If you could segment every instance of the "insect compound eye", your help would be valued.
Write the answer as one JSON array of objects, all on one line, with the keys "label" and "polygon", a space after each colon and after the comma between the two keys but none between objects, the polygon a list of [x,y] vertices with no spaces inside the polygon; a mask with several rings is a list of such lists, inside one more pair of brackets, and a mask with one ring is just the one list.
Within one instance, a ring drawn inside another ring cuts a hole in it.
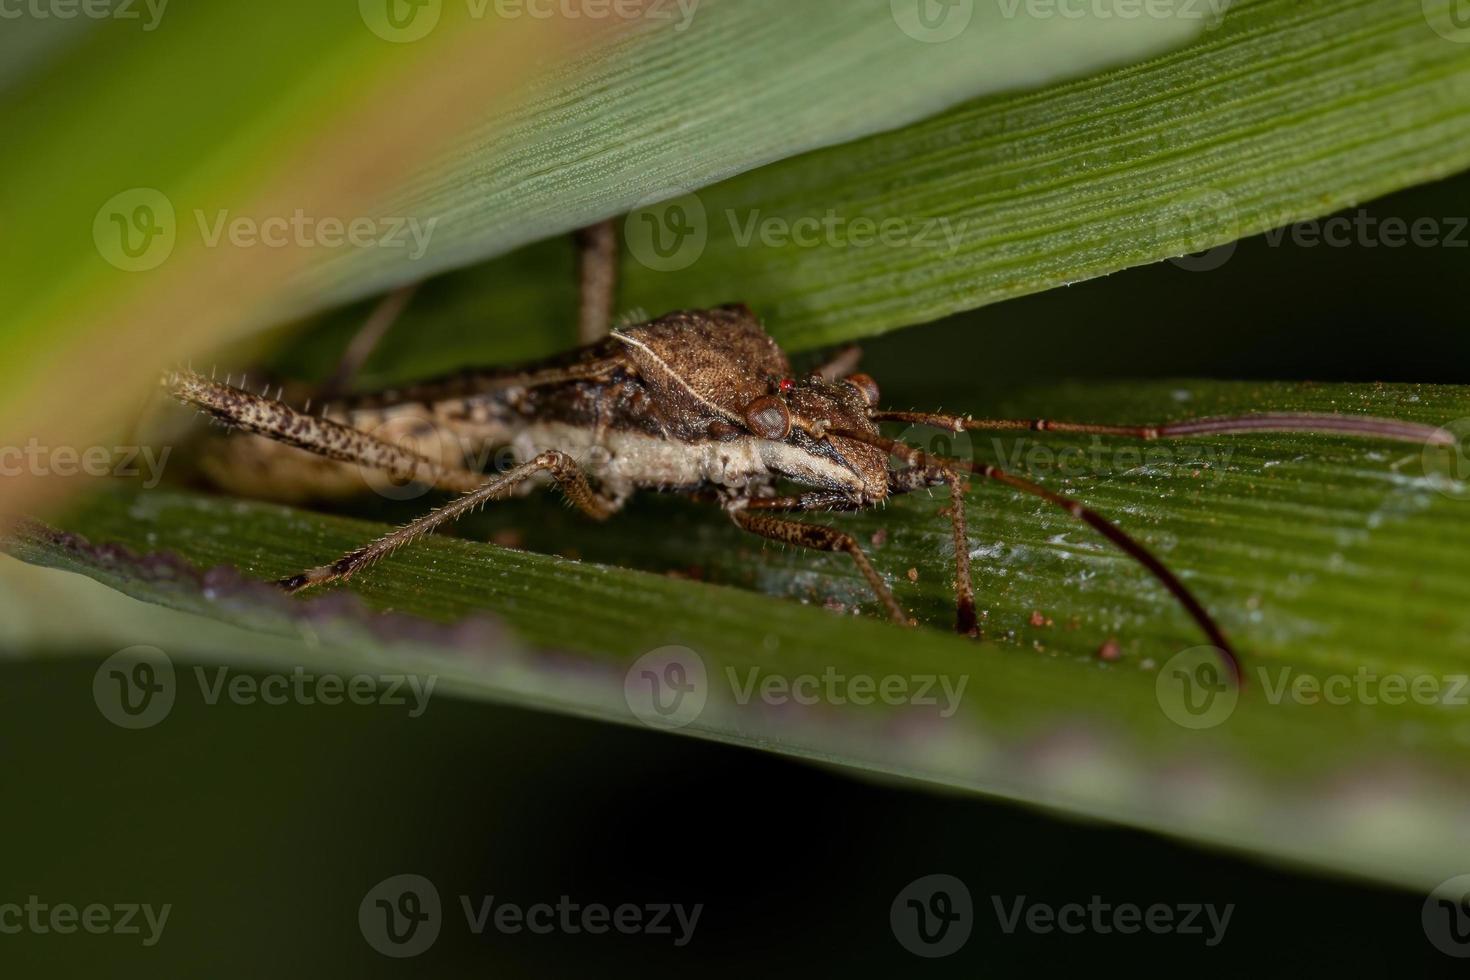
[{"label": "insect compound eye", "polygon": [[745,409],[745,420],[752,433],[762,438],[776,440],[783,439],[791,433],[791,418],[789,409],[783,400],[773,395],[768,395],[754,399]]},{"label": "insect compound eye", "polygon": [[880,390],[875,380],[867,374],[858,373],[851,375],[844,379],[845,383],[855,388],[862,395],[869,407],[876,407],[880,399]]}]

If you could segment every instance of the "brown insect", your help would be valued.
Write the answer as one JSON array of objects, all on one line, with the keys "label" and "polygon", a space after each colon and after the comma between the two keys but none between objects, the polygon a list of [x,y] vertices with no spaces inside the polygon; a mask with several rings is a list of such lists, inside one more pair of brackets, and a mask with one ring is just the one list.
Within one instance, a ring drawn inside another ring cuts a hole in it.
[{"label": "brown insect", "polygon": [[[582,512],[597,520],[608,518],[639,490],[684,494],[719,505],[746,532],[800,547],[849,555],[892,621],[911,622],[854,537],[833,527],[801,522],[784,515],[812,511],[856,511],[922,488],[949,486],[955,557],[956,629],[970,635],[977,630],[964,505],[965,476],[979,476],[1048,501],[1089,525],[1152,573],[1200,625],[1238,682],[1240,663],[1228,639],[1200,602],[1156,556],[1110,521],[1074,500],[993,466],[926,453],[881,435],[880,422],[918,423],[948,430],[1082,433],[1147,440],[1265,431],[1321,433],[1450,445],[1450,433],[1424,425],[1364,416],[1291,413],[1208,418],[1154,425],[1112,425],[1029,419],[989,419],[881,409],[878,383],[856,370],[851,350],[806,377],[794,377],[787,357],[745,305],[677,312],[605,335],[617,260],[608,227],[579,234],[583,249],[581,326],[586,345],[557,358],[513,369],[476,370],[398,390],[345,399],[318,416],[191,372],[171,372],[163,382],[172,395],[230,426],[322,458],[310,472],[260,439],[243,448],[255,470],[329,489],[353,485],[353,467],[462,494],[450,503],[332,562],[281,581],[292,592],[350,577],[402,546],[492,500],[507,498],[534,478],[549,476]],[[456,433],[458,444],[430,456],[374,434],[387,424],[406,421]],[[516,463],[505,472],[488,474],[466,464],[465,448],[511,447]],[[381,337],[385,319],[378,315],[363,332]],[[404,293],[387,299],[384,307],[402,309]],[[363,345],[355,343],[348,357],[361,364]]]}]

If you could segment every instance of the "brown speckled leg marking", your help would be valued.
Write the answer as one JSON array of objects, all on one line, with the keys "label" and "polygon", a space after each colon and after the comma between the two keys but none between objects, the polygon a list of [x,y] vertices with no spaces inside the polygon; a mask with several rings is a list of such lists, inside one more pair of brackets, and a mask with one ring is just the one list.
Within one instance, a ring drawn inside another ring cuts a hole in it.
[{"label": "brown speckled leg marking", "polygon": [[572,458],[558,451],[548,451],[504,474],[488,478],[476,489],[388,534],[365,546],[343,556],[334,562],[282,580],[278,584],[289,591],[295,592],[309,587],[347,578],[447,522],[453,521],[491,501],[508,498],[521,483],[541,472],[550,472],[569,500],[590,517],[600,520],[609,517],[618,508],[614,502],[597,494],[589,485],[583,473]]},{"label": "brown speckled leg marking", "polygon": [[966,482],[953,470],[943,465],[926,465],[912,467],[894,472],[890,477],[890,493],[897,494],[944,484],[950,486],[950,515],[955,556],[956,631],[966,635],[978,635],[978,622],[971,573],[965,502]]},{"label": "brown speckled leg marking", "polygon": [[893,621],[908,626],[909,621],[886,585],[874,569],[854,537],[848,534],[826,526],[802,523],[739,508],[730,512],[735,523],[747,531],[771,540],[814,550],[847,553],[852,557],[860,572]]},{"label": "brown speckled leg marking", "polygon": [[612,324],[618,277],[619,249],[615,222],[610,220],[579,230],[575,237],[579,254],[580,303],[579,308],[579,342],[584,345],[597,341],[608,335]]},{"label": "brown speckled leg marking", "polygon": [[201,409],[230,426],[306,450],[323,457],[381,471],[402,482],[414,481],[443,490],[466,492],[479,488],[485,477],[468,469],[448,467],[337,421],[301,413],[286,404],[187,372],[174,372],[166,376],[163,384],[174,398]]}]

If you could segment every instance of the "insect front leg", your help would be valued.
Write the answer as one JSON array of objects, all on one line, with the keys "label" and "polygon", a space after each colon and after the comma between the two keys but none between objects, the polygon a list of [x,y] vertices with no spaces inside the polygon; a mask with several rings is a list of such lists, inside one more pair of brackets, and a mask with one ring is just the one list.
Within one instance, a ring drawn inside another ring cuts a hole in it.
[{"label": "insect front leg", "polygon": [[338,580],[343,580],[446,523],[455,520],[493,500],[504,499],[512,495],[518,486],[539,473],[548,472],[554,477],[569,500],[590,517],[601,520],[615,512],[619,504],[593,491],[576,461],[566,454],[554,450],[545,452],[506,473],[485,479],[480,486],[443,506],[326,565],[281,580],[278,584],[292,592]]},{"label": "insect front leg", "polygon": [[819,551],[842,552],[849,554],[869,586],[894,622],[903,625],[911,625],[909,620],[853,536],[830,527],[804,523],[778,517],[745,507],[730,510],[731,517],[737,525],[749,532],[771,540]]}]

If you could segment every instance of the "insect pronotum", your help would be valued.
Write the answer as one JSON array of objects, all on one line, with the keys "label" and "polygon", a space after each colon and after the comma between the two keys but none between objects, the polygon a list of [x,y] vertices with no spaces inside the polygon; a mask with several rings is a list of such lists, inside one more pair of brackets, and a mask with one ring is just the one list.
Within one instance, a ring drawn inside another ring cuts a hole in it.
[{"label": "insect pronotum", "polygon": [[[579,510],[598,521],[615,514],[636,491],[677,493],[718,504],[743,530],[804,548],[848,554],[890,619],[911,623],[853,536],[833,527],[792,520],[792,512],[861,510],[924,487],[949,486],[955,554],[956,630],[974,635],[978,619],[970,575],[964,501],[964,477],[977,476],[1048,501],[1089,525],[1157,578],[1203,630],[1238,683],[1242,679],[1238,655],[1213,616],[1165,564],[1121,528],[1077,501],[994,466],[927,453],[881,435],[880,422],[919,423],[952,431],[1029,431],[1090,434],[1145,440],[1268,431],[1332,434],[1452,446],[1450,432],[1414,423],[1356,415],[1276,413],[1207,418],[1151,425],[1114,425],[1031,419],[995,419],[882,409],[877,382],[858,372],[851,350],[806,377],[794,377],[787,357],[743,304],[679,312],[607,332],[616,278],[616,250],[609,227],[582,232],[580,328],[586,344],[557,358],[517,368],[471,371],[397,390],[346,398],[318,416],[189,371],[167,373],[163,383],[172,395],[227,425],[329,460],[310,471],[257,439],[244,451],[272,477],[339,487],[351,466],[461,494],[451,502],[331,562],[280,581],[291,592],[349,578],[413,540],[493,500],[507,498],[534,477],[548,475]],[[392,419],[416,420],[454,432],[465,446],[511,446],[516,464],[504,473],[487,474],[467,465],[460,451],[428,456],[377,436],[375,431]],[[376,339],[406,302],[406,290],[391,295],[363,331]],[[347,356],[353,367],[366,355],[356,343]]]}]

